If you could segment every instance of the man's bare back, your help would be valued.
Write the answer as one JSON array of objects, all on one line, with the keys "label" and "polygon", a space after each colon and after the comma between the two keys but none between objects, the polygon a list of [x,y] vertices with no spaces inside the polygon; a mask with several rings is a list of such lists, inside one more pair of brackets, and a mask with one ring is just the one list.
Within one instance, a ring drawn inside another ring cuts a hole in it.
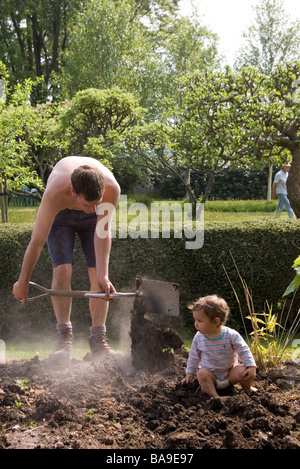
[{"label": "man's bare back", "polygon": [[76,168],[83,165],[87,165],[99,168],[105,179],[105,190],[101,201],[115,204],[115,192],[120,190],[118,184],[110,170],[103,165],[98,161],[90,157],[70,156],[62,159],[55,165],[49,177],[43,198],[50,198],[52,207],[56,209],[57,213],[63,209],[82,210],[83,208],[73,194],[71,190],[71,175]]}]

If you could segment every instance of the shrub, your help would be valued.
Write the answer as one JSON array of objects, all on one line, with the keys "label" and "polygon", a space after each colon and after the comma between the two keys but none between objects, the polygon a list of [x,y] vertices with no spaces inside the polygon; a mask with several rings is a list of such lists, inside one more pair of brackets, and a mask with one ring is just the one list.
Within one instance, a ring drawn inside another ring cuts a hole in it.
[{"label": "shrub", "polygon": [[[139,275],[154,279],[179,283],[180,290],[181,316],[185,326],[193,330],[193,322],[191,314],[186,305],[198,297],[213,293],[217,293],[228,301],[232,311],[228,325],[243,330],[240,315],[232,289],[222,266],[224,265],[230,278],[236,286],[239,282],[230,254],[232,253],[241,275],[246,281],[252,293],[257,311],[263,310],[266,301],[276,310],[284,292],[294,275],[291,267],[295,258],[299,255],[299,245],[300,227],[295,223],[270,221],[222,224],[218,223],[205,223],[204,246],[198,250],[185,250],[185,239],[156,239],[137,238],[113,239],[110,264],[110,278],[118,291],[130,291],[135,289],[135,278]],[[0,262],[1,334],[14,335],[34,329],[46,328],[55,321],[50,300],[46,299],[28,303],[23,310],[12,295],[12,286],[18,277],[25,249],[30,239],[32,224],[2,225],[0,229]],[[84,258],[78,241],[75,247],[75,252],[72,285],[73,289],[88,289],[88,277]],[[45,247],[32,276],[32,280],[47,287],[51,284],[52,270],[47,250]],[[72,322],[87,328],[90,324],[88,301],[79,299],[73,301]],[[130,304],[117,300],[111,305],[114,312],[109,315],[108,324],[113,336],[115,327],[114,322],[118,323],[130,313]],[[295,308],[298,302],[294,300]],[[247,311],[245,304],[245,316]]]}]

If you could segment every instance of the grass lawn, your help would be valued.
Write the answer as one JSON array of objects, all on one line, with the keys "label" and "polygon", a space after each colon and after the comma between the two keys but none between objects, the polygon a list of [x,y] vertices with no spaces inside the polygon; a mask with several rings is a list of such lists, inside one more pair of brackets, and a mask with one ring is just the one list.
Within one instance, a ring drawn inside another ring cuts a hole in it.
[{"label": "grass lawn", "polygon": [[[227,201],[209,201],[205,204],[204,211],[204,222],[220,222],[225,223],[243,221],[255,221],[264,219],[269,220],[273,218],[277,203],[275,200],[269,203],[263,200],[231,200]],[[9,206],[8,214],[10,223],[34,223],[38,207],[19,207]],[[143,219],[143,214],[139,215],[141,222],[147,224],[150,214],[150,202],[160,204],[164,202],[152,200],[145,205],[145,216]],[[137,217],[137,209],[132,205],[133,209],[132,213],[127,216],[128,222]],[[284,210],[279,220],[288,220],[288,216],[285,210]],[[135,202],[139,202],[128,199],[128,207]],[[174,204],[174,201],[164,201],[169,203],[170,205]],[[119,213],[117,210],[117,222]],[[175,203],[181,204],[182,202],[179,201]]]},{"label": "grass lawn", "polygon": [[[55,338],[49,340],[41,339],[38,335],[28,340],[15,339],[10,341],[6,341],[6,357],[7,361],[20,360],[29,360],[37,356],[41,359],[47,358],[52,353],[55,348],[56,344]],[[82,360],[86,353],[90,352],[88,340],[88,336],[84,339],[75,337],[72,352],[72,357],[77,359]],[[116,341],[110,340],[109,342],[110,346],[116,350],[130,354],[130,343],[128,343],[128,349],[121,345]]]}]

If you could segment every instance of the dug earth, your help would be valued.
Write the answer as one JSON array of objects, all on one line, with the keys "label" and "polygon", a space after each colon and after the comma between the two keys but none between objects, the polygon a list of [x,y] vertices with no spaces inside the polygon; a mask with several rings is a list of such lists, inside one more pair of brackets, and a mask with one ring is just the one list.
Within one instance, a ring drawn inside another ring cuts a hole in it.
[{"label": "dug earth", "polygon": [[50,367],[47,360],[38,359],[13,361],[0,366],[0,449],[104,449],[109,450],[130,449],[167,450],[230,449],[300,449],[300,366],[292,362],[283,364],[282,368],[262,373],[258,371],[256,384],[258,391],[247,396],[238,386],[228,391],[229,397],[225,400],[211,398],[200,391],[196,382],[186,385],[180,384],[185,371],[187,353],[179,336],[174,331],[156,326],[144,318],[137,317],[132,313],[131,335],[132,351],[129,356],[118,354],[101,362],[93,363],[72,359],[67,368]]}]

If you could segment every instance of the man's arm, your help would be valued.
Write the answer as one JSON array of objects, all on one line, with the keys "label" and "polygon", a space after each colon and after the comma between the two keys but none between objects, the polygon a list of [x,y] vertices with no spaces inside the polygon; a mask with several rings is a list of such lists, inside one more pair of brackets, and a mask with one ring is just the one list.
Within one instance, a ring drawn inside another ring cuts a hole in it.
[{"label": "man's arm", "polygon": [[120,186],[116,183],[110,187],[106,194],[105,202],[101,203],[97,210],[98,216],[97,227],[96,227],[94,240],[96,261],[96,269],[99,286],[106,294],[108,300],[110,292],[116,291],[109,279],[109,259],[111,247],[111,224],[120,195]]},{"label": "man's arm", "polygon": [[276,188],[277,184],[274,182],[272,186],[272,198],[275,199],[276,199]]},{"label": "man's arm", "polygon": [[110,235],[105,238],[99,238],[95,233],[95,242],[96,264],[96,270],[98,282],[100,290],[105,292],[108,300],[110,292],[114,292],[116,290],[112,284],[109,279],[109,259],[111,247],[111,239]]},{"label": "man's arm", "polygon": [[25,305],[28,294],[28,285],[33,271],[46,241],[54,219],[54,218],[58,211],[53,208],[51,197],[47,197],[45,194],[38,211],[36,220],[30,241],[25,252],[21,269],[18,281],[13,285],[13,291],[15,298],[22,301],[22,306]]}]

